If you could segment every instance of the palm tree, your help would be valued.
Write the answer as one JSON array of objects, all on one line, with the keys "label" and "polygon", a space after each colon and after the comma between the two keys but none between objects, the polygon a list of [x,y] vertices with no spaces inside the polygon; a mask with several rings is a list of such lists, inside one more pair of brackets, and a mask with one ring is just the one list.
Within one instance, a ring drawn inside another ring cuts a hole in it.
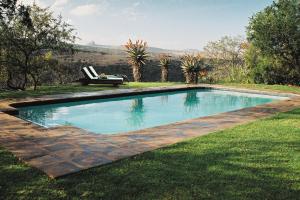
[{"label": "palm tree", "polygon": [[171,56],[170,55],[164,54],[160,54],[159,59],[160,64],[161,68],[161,81],[163,82],[167,82],[168,80],[169,67],[171,59],[170,60]]},{"label": "palm tree", "polygon": [[133,77],[135,82],[141,82],[142,80],[142,70],[149,56],[147,52],[146,53],[147,43],[142,40],[137,40],[134,44],[129,38],[129,40],[125,46],[128,56],[129,62],[132,66]]},{"label": "palm tree", "polygon": [[204,67],[204,63],[202,57],[199,55],[184,55],[181,59],[181,67],[186,79],[186,83],[190,84],[191,83],[197,84],[198,82],[198,78],[200,70]]}]

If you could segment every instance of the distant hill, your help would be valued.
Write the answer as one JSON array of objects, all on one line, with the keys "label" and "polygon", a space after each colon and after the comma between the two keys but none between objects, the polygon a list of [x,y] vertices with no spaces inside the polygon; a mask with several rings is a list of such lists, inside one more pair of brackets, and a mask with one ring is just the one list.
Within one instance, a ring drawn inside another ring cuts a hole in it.
[{"label": "distant hill", "polygon": [[[76,51],[75,55],[71,56],[61,56],[61,60],[71,63],[84,63],[96,66],[110,66],[115,65],[128,66],[128,60],[126,51],[124,46],[103,45],[99,45],[94,43],[86,45],[78,45],[80,44],[75,45]],[[178,61],[181,56],[187,53],[201,53],[200,51],[192,49],[186,50],[185,51],[164,49],[155,47],[148,47],[148,51],[150,54],[150,61],[158,61],[158,55],[162,53],[166,53],[172,56],[172,60]]]},{"label": "distant hill", "polygon": [[[94,43],[93,44],[83,45],[75,45],[77,50],[74,55],[64,55],[58,56],[60,60],[74,67],[80,68],[84,66],[88,66],[90,65],[94,66],[98,73],[113,74],[124,74],[128,76],[131,81],[132,79],[132,73],[130,64],[128,64],[128,59],[126,51],[124,46],[98,45]],[[158,55],[162,53],[166,53],[172,56],[170,69],[170,81],[184,81],[179,58],[186,53],[201,53],[200,51],[192,49],[183,51],[177,50],[171,50],[154,47],[149,47],[148,52],[150,53],[150,57],[146,64],[144,68],[144,81],[159,81],[161,74],[161,69],[159,63]],[[79,71],[79,75],[82,76],[82,75]]]},{"label": "distant hill", "polygon": [[[123,46],[104,45],[100,45],[93,43],[86,45],[76,45],[76,48],[81,51],[88,52],[100,53],[107,54],[122,55],[126,54],[125,51],[125,47]],[[165,49],[154,47],[148,47],[148,52],[151,54],[163,54],[161,53],[171,54],[175,56],[180,56],[185,54],[186,53],[200,53],[200,51],[198,50],[190,50],[192,49],[182,51],[180,50],[173,50]]]}]

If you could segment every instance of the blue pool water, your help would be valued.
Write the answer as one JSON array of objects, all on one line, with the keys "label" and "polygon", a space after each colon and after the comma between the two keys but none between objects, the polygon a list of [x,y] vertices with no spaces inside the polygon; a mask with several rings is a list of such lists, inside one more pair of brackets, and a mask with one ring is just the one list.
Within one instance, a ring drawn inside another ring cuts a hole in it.
[{"label": "blue pool water", "polygon": [[258,105],[268,103],[277,100],[284,99],[285,97],[270,96],[219,90],[201,89],[193,90],[181,91],[162,93],[114,98],[64,103],[23,107],[19,109],[19,117],[26,120],[48,127],[52,127],[64,125],[72,125],[95,133],[110,134],[138,130],[151,127],[168,124],[184,120],[217,114],[220,113]]}]

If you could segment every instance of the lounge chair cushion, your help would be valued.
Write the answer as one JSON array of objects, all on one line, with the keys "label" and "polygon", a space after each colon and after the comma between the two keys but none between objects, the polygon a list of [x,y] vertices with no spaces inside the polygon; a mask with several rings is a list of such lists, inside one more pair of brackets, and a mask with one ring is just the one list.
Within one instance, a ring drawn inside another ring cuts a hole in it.
[{"label": "lounge chair cushion", "polygon": [[[112,80],[122,80],[123,82],[123,78],[118,77],[113,75],[106,75],[107,79]],[[93,66],[90,66],[88,67],[92,75],[96,76],[94,77],[99,77],[98,73],[96,72]]]},{"label": "lounge chair cushion", "polygon": [[84,66],[83,71],[89,79],[94,80],[96,80],[100,78],[98,77],[92,76],[92,75],[89,70],[85,67]]},{"label": "lounge chair cushion", "polygon": [[94,66],[90,66],[88,67],[91,73],[94,77],[99,77],[98,73],[97,73],[93,67]]},{"label": "lounge chair cushion", "polygon": [[122,80],[123,82],[123,78],[118,77],[113,75],[107,75],[107,79],[112,80]]}]

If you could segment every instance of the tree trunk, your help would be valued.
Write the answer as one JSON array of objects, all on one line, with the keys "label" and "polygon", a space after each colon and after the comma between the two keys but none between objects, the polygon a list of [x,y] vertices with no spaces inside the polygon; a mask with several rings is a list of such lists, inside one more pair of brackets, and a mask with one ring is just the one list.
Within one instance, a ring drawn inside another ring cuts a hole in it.
[{"label": "tree trunk", "polygon": [[34,90],[36,90],[37,89],[38,81],[37,79],[33,78],[34,84]]},{"label": "tree trunk", "polygon": [[198,77],[199,75],[196,71],[194,74],[194,84],[198,84]]},{"label": "tree trunk", "polygon": [[135,65],[137,66],[132,66],[133,74],[134,82],[141,82],[142,80],[142,71],[141,73],[142,67],[140,66]]},{"label": "tree trunk", "polygon": [[36,75],[30,74],[31,78],[32,77],[34,84],[34,90],[38,89],[37,88],[38,82],[38,77],[34,76]]},{"label": "tree trunk", "polygon": [[22,90],[25,90],[26,88],[26,87],[28,80],[28,74],[27,76],[28,72],[28,58],[26,55],[24,69],[23,71],[24,75],[23,73],[24,77],[24,83],[22,85]]},{"label": "tree trunk", "polygon": [[193,82],[193,76],[192,78],[193,74],[191,73],[186,73],[185,78],[186,76],[186,83],[189,84]]},{"label": "tree trunk", "polygon": [[59,82],[61,85],[64,84],[63,75],[59,74],[58,76]]},{"label": "tree trunk", "polygon": [[168,80],[168,69],[164,67],[162,67],[161,81],[163,82],[167,82]]},{"label": "tree trunk", "polygon": [[24,72],[23,76],[24,74],[24,79],[23,83],[20,88],[21,90],[25,91],[26,89],[26,87],[28,80],[27,72]]}]

